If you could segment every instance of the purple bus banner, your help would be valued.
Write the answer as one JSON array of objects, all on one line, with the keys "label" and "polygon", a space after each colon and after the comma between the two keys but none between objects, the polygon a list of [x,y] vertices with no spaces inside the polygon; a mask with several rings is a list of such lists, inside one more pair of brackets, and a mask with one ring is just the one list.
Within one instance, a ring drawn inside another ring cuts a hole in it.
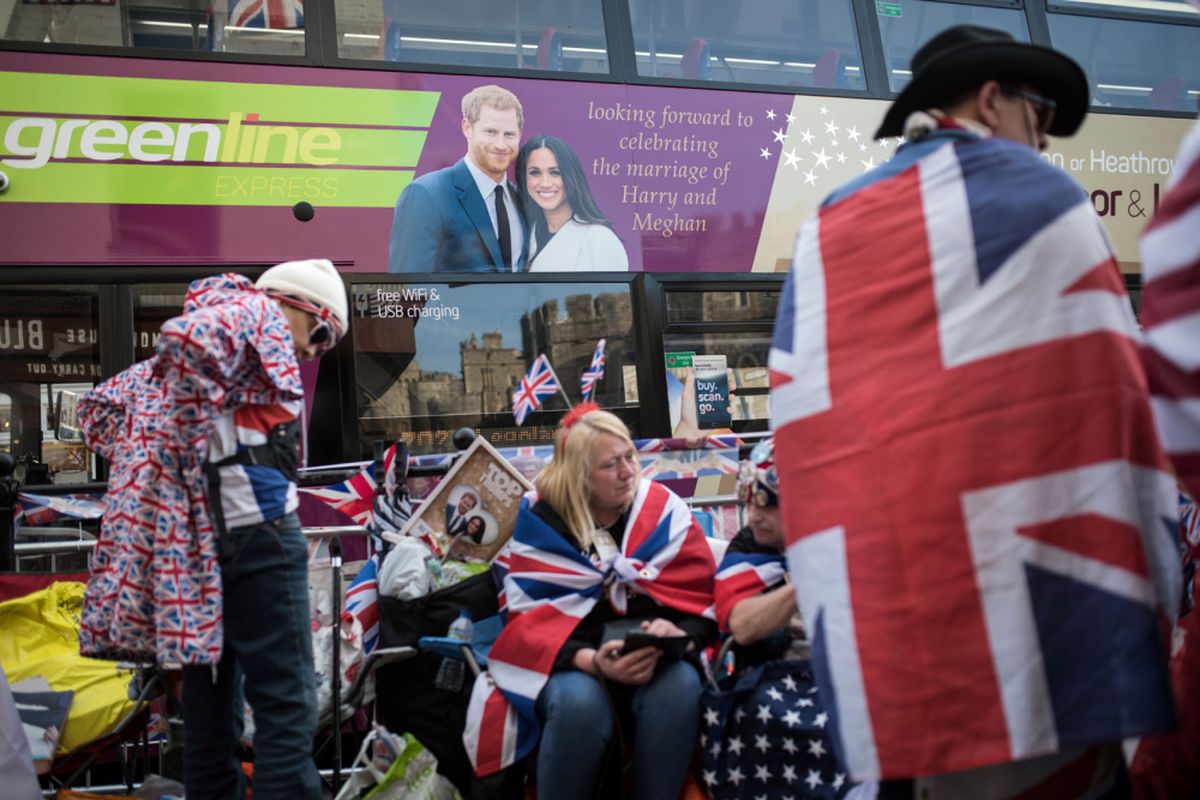
[{"label": "purple bus banner", "polygon": [[[870,138],[887,105],[876,100],[559,81],[15,53],[0,53],[0,167],[10,182],[0,198],[3,265],[246,264],[322,255],[347,272],[643,271],[656,272],[777,272],[786,270],[798,225],[834,188],[888,159],[900,141]],[[1166,183],[1188,121],[1093,115],[1080,135],[1042,155],[1083,182],[1114,238],[1123,270],[1138,271],[1137,239]],[[518,101],[523,122],[504,146],[489,145],[482,132],[492,118],[464,126],[462,97],[486,84],[498,84]],[[517,219],[502,266],[494,216],[463,156],[474,146],[508,175]],[[519,147],[527,144],[525,175],[516,175]]]}]

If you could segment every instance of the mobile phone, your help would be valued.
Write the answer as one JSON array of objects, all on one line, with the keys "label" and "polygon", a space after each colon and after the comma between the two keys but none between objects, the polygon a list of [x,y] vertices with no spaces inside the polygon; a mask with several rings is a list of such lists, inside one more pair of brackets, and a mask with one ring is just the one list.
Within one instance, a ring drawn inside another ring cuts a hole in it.
[{"label": "mobile phone", "polygon": [[693,358],[693,366],[695,378],[695,395],[698,426],[702,429],[729,428],[732,422],[729,410],[729,389],[726,357],[722,355],[698,355]]},{"label": "mobile phone", "polygon": [[678,660],[686,651],[688,636],[658,636],[642,631],[631,631],[625,635],[621,656],[648,647],[658,648],[668,660]]}]

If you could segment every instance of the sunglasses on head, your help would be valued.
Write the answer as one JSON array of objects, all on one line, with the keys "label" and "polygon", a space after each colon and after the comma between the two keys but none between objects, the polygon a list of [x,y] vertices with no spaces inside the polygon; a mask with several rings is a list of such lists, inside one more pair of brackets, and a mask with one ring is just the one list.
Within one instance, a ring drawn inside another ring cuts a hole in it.
[{"label": "sunglasses on head", "polygon": [[1009,85],[1001,85],[1001,91],[1007,96],[1021,98],[1031,103],[1034,108],[1039,132],[1046,134],[1053,123],[1057,105],[1055,101],[1037,94],[1023,90],[1018,87]]}]

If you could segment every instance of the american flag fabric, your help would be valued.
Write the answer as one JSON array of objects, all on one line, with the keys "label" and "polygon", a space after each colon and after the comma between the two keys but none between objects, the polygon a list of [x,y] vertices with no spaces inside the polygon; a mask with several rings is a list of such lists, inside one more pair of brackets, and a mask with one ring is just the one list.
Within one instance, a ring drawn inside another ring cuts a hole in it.
[{"label": "american flag fabric", "polygon": [[513,396],[513,412],[516,425],[522,425],[528,414],[539,408],[546,399],[562,390],[546,355],[542,354],[537,357],[527,374],[523,377],[519,387]]},{"label": "american flag fabric", "polygon": [[79,415],[88,446],[111,462],[106,506],[85,592],[80,633],[81,654],[100,658],[202,664],[217,663],[222,649],[222,596],[215,535],[206,504],[202,465],[207,433],[215,417],[248,403],[268,405],[304,397],[288,323],[277,305],[240,275],[228,274],[193,282],[185,301],[184,315],[165,322],[155,358],[133,365],[80,398]]},{"label": "american flag fabric", "polygon": [[293,29],[304,27],[303,0],[231,0],[227,26],[247,28]]},{"label": "american flag fabric", "polygon": [[593,355],[589,366],[581,376],[582,400],[587,401],[592,400],[597,384],[604,377],[606,356],[605,355],[606,339],[600,339]]},{"label": "american flag fabric", "polygon": [[1143,287],[1139,317],[1146,333],[1143,353],[1158,429],[1179,478],[1194,496],[1200,496],[1200,235],[1200,126],[1198,122],[1191,130],[1180,151],[1169,187],[1154,217],[1143,234],[1140,243],[1143,265]]},{"label": "american flag fabric", "polygon": [[717,569],[714,590],[716,620],[722,631],[728,631],[728,619],[735,605],[745,599],[756,596],[784,580],[786,573],[786,567],[783,555],[745,552],[727,552]]},{"label": "american flag fabric", "polygon": [[838,723],[837,737],[855,779],[911,777],[997,764],[1171,727],[1173,714],[1158,623],[1175,609],[1179,590],[1175,485],[1157,439],[1135,341],[1136,326],[1110,244],[1082,187],[1019,144],[960,131],[939,131],[902,147],[893,159],[829,201],[803,224],[780,306],[770,355],[772,407],[789,565],[802,613],[811,626],[817,681]]},{"label": "american flag fabric", "polygon": [[490,775],[524,757],[535,745],[541,729],[533,706],[548,679],[558,652],[580,621],[603,599],[623,613],[629,589],[646,594],[661,604],[692,614],[713,617],[712,583],[715,566],[709,545],[685,503],[663,486],[643,478],[631,509],[621,549],[599,567],[532,511],[529,497],[523,502],[508,549],[508,570],[503,583],[508,618],[504,629],[490,650],[487,670],[476,679],[468,710],[463,742],[477,775]]}]

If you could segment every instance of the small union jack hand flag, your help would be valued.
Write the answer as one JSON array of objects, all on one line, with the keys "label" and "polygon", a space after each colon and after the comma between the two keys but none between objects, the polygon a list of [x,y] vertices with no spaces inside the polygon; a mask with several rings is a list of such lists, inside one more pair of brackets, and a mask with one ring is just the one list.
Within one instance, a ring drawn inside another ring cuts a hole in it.
[{"label": "small union jack hand flag", "polygon": [[597,383],[604,377],[606,358],[605,353],[606,339],[600,339],[598,343],[590,364],[581,377],[582,396],[584,401],[592,401]]},{"label": "small union jack hand flag", "polygon": [[553,369],[543,353],[537,357],[529,371],[522,379],[520,386],[513,396],[513,412],[515,421],[518,426],[522,425],[528,413],[540,407],[545,399],[562,390]]}]

